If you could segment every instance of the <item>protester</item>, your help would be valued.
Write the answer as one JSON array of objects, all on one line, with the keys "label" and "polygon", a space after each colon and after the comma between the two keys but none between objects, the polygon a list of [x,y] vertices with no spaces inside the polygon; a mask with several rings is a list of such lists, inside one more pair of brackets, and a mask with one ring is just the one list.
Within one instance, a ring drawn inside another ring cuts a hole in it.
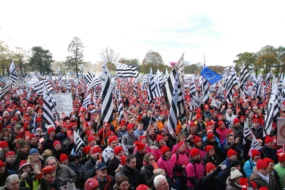
[{"label": "protester", "polygon": [[115,185],[115,180],[111,175],[110,177],[107,173],[107,165],[104,163],[99,163],[95,166],[96,176],[94,177],[99,183],[100,190],[101,189],[112,190],[114,185]]}]

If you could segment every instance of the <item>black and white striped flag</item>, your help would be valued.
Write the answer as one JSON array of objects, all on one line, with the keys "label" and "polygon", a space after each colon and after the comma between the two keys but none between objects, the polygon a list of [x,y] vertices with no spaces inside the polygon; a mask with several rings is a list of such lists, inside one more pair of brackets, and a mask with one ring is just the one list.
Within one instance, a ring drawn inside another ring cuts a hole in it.
[{"label": "black and white striped flag", "polygon": [[[106,65],[104,63],[103,67],[102,80],[102,104],[101,117],[101,121],[106,122],[111,122],[113,113],[113,105],[112,92],[112,88],[111,81],[108,69]],[[99,126],[102,127],[102,125]],[[99,130],[98,128],[97,130]]]},{"label": "black and white striped flag", "polygon": [[120,63],[116,64],[116,73],[118,77],[125,78],[136,77],[134,78],[138,77],[139,72],[138,74],[137,67],[135,66],[127,65],[125,64]]},{"label": "black and white striped flag", "polygon": [[243,137],[243,145],[246,144],[246,139],[251,135],[253,134],[251,132],[248,125],[248,121],[247,120],[244,124]]},{"label": "black and white striped flag", "polygon": [[227,93],[226,94],[226,98],[228,102],[232,102],[233,96],[233,92],[234,86],[238,84],[238,80],[236,76],[236,74],[234,68],[235,67],[232,67],[230,73],[229,77],[227,78],[226,89]]},{"label": "black and white striped flag", "polygon": [[192,80],[191,82],[190,89],[190,96],[191,98],[195,96],[196,96],[196,88],[195,81]]},{"label": "black and white striped flag", "polygon": [[248,155],[251,156],[251,150],[253,149],[260,150],[262,148],[254,135],[253,133],[252,136],[252,141],[250,149]]},{"label": "black and white striped flag", "polygon": [[36,93],[39,95],[42,95],[43,93],[44,86],[46,88],[48,92],[51,92],[53,89],[49,82],[45,79],[41,81],[40,81],[35,84],[32,85],[33,90],[37,92]]},{"label": "black and white striped flag", "polygon": [[12,80],[12,84],[15,84],[18,79],[18,77],[16,72],[16,68],[13,60],[12,60],[9,71],[10,72],[10,76]]},{"label": "black and white striped flag", "polygon": [[207,101],[209,98],[209,83],[206,79],[202,78],[202,85],[203,99],[203,103],[207,102]]},{"label": "black and white striped flag", "polygon": [[87,75],[84,75],[84,79],[86,84],[90,84],[92,81],[94,76],[89,72],[88,71]]},{"label": "black and white striped flag", "polygon": [[119,90],[119,94],[118,97],[119,95],[118,107],[118,111],[119,115],[118,120],[119,122],[123,119],[124,115],[124,110],[122,102],[122,100],[121,95]]},{"label": "black and white striped flag", "polygon": [[170,112],[167,125],[169,133],[172,135],[174,132],[175,134],[178,118],[178,86],[179,83],[178,78],[178,74],[176,73],[174,86],[172,95],[172,99],[170,108]]},{"label": "black and white striped flag", "polygon": [[91,97],[89,93],[88,96],[87,95],[83,101],[82,106],[82,107],[87,109],[89,107],[87,106],[91,104]]},{"label": "black and white striped flag", "polygon": [[93,81],[89,84],[88,83],[87,91],[85,92],[89,92],[89,90],[100,84],[101,84],[101,78],[99,77],[95,77],[91,80]]},{"label": "black and white striped flag", "polygon": [[270,79],[273,78],[272,72],[271,71],[266,75],[265,84],[266,82],[266,86],[270,83]]},{"label": "black and white striped flag", "polygon": [[155,83],[151,67],[150,69],[149,79],[148,92],[148,101],[149,103],[153,101],[157,97],[156,94],[155,90],[156,88],[156,83]]},{"label": "black and white striped flag", "polygon": [[77,156],[83,155],[82,154],[82,149],[80,149],[86,146],[84,142],[77,133],[75,130],[73,134],[74,140],[74,146],[75,144],[74,151]]},{"label": "black and white striped flag", "polygon": [[244,65],[241,69],[240,76],[239,81],[240,79],[240,86],[242,90],[245,88],[242,88],[245,83],[246,85],[246,83],[250,76],[250,73]]},{"label": "black and white striped flag", "polygon": [[54,127],[56,126],[54,120],[54,118],[52,110],[54,107],[55,106],[50,95],[45,86],[43,88],[43,117],[45,120],[47,125],[53,125]]},{"label": "black and white striped flag", "polygon": [[9,85],[7,85],[3,87],[0,92],[0,99],[2,99],[9,91],[11,86]]}]

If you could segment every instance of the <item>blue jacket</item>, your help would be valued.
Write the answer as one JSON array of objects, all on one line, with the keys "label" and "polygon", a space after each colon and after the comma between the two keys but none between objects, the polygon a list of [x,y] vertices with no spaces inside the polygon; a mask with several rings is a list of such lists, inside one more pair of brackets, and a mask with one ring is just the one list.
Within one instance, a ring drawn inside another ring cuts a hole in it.
[{"label": "blue jacket", "polygon": [[249,178],[251,176],[253,169],[256,165],[257,164],[253,162],[251,158],[245,162],[243,169],[245,173],[246,178]]}]

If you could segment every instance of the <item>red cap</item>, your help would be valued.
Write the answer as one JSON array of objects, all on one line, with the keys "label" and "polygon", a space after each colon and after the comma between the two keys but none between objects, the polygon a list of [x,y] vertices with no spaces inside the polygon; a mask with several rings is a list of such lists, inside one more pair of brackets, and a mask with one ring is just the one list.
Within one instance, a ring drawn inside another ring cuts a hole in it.
[{"label": "red cap", "polygon": [[225,123],[223,121],[219,121],[218,124],[219,127]]},{"label": "red cap", "polygon": [[25,166],[29,165],[31,164],[26,161],[26,160],[22,160],[20,161],[19,170],[20,170]]},{"label": "red cap", "polygon": [[144,149],[146,146],[145,144],[139,142],[135,142],[135,143],[137,147],[138,152],[139,151]]},{"label": "red cap", "polygon": [[123,119],[120,123],[120,125],[121,127],[126,125],[126,123]]},{"label": "red cap", "polygon": [[272,142],[274,142],[274,139],[272,137],[268,136],[265,137],[265,142],[266,144]]},{"label": "red cap", "polygon": [[47,174],[55,171],[57,169],[55,167],[51,166],[47,166],[42,169],[42,173]]},{"label": "red cap", "polygon": [[206,164],[206,172],[209,173],[213,170],[217,168],[216,167],[213,163],[209,162]]},{"label": "red cap", "polygon": [[127,125],[127,130],[134,130],[134,124],[130,123]]},{"label": "red cap", "polygon": [[190,151],[190,155],[192,158],[198,155],[199,153],[200,155],[200,150],[196,148],[192,148]]},{"label": "red cap", "polygon": [[92,147],[89,145],[84,147],[83,146],[82,150],[85,154],[89,154],[90,151]]},{"label": "red cap", "polygon": [[1,160],[0,161],[0,167],[5,167],[5,163]]},{"label": "red cap", "polygon": [[258,189],[260,190],[270,190],[266,187],[262,187],[260,188]]},{"label": "red cap", "polygon": [[164,154],[169,151],[171,150],[165,145],[163,147],[162,145],[161,152],[163,154]]},{"label": "red cap", "polygon": [[123,148],[121,146],[117,146],[114,148],[114,152],[116,156],[117,155],[122,151],[123,151]]},{"label": "red cap", "polygon": [[53,142],[53,147],[55,147],[57,145],[61,145],[60,141],[57,140]]},{"label": "red cap", "polygon": [[96,140],[94,136],[93,135],[89,135],[88,138],[88,143],[93,142],[91,141]]},{"label": "red cap", "polygon": [[140,136],[139,141],[140,142],[143,140],[141,139],[146,139],[146,136]]},{"label": "red cap", "polygon": [[207,140],[214,138],[214,137],[213,133],[208,133],[207,136]]},{"label": "red cap", "polygon": [[255,156],[260,155],[260,152],[258,150],[254,149],[252,149],[251,152],[251,157],[254,158]]},{"label": "red cap", "polygon": [[278,158],[278,161],[281,163],[285,161],[285,153],[281,152],[282,153],[277,154]]},{"label": "red cap", "polygon": [[268,158],[264,158],[263,160],[268,166],[269,164],[270,163],[274,163],[274,161],[272,159]]},{"label": "red cap", "polygon": [[145,190],[149,189],[149,187],[143,184],[139,185],[136,189],[137,190]]},{"label": "red cap", "polygon": [[5,141],[0,141],[0,148],[7,148],[8,147],[8,143]]},{"label": "red cap", "polygon": [[8,151],[5,156],[6,158],[10,156],[15,156],[16,155],[15,152],[11,151]]},{"label": "red cap", "polygon": [[185,144],[186,143],[182,141],[178,143],[177,146],[178,150],[179,150],[181,146]]},{"label": "red cap", "polygon": [[215,148],[211,145],[207,145],[205,148],[205,149],[207,153],[212,149],[213,149]]},{"label": "red cap", "polygon": [[233,121],[234,124],[240,123],[240,120],[237,118],[236,117]]},{"label": "red cap", "polygon": [[85,181],[84,189],[87,190],[92,190],[96,188],[97,187],[99,187],[99,185],[98,181],[94,178],[88,178],[86,182]]},{"label": "red cap", "polygon": [[259,119],[257,118],[255,118],[255,120],[254,118],[252,122],[255,123],[259,123]]},{"label": "red cap", "polygon": [[47,132],[49,136],[51,132],[55,132],[55,128],[53,127],[49,127],[47,131]]},{"label": "red cap", "polygon": [[202,141],[202,140],[199,136],[195,136],[194,141],[195,144]]},{"label": "red cap", "polygon": [[265,161],[261,159],[257,161],[256,166],[258,170],[263,169],[267,169],[267,165]]},{"label": "red cap", "polygon": [[191,121],[190,123],[190,127],[195,127],[196,126],[195,122]]},{"label": "red cap", "polygon": [[230,148],[227,152],[227,157],[230,157],[234,155],[237,155],[237,152],[235,150],[231,149]]},{"label": "red cap", "polygon": [[65,154],[60,154],[60,163],[61,163],[66,160],[68,160],[68,156]]},{"label": "red cap", "polygon": [[164,140],[163,136],[159,135],[157,135],[156,140],[156,142],[159,142],[160,140]]},{"label": "red cap", "polygon": [[100,147],[98,146],[94,146],[93,148],[92,146],[91,154],[101,153],[102,151]]},{"label": "red cap", "polygon": [[108,140],[108,141],[109,146],[113,141],[117,141],[117,136],[111,136]]},{"label": "red cap", "polygon": [[196,114],[196,119],[201,119],[201,117],[202,119],[201,114]]}]

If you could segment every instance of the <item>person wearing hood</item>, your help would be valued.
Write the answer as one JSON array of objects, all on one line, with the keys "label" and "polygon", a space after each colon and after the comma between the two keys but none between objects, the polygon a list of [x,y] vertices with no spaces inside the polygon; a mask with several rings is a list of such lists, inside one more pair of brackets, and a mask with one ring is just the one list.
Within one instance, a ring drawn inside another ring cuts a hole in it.
[{"label": "person wearing hood", "polygon": [[252,149],[251,152],[251,158],[245,162],[243,169],[245,173],[246,178],[249,178],[251,175],[253,171],[253,169],[256,165],[257,162],[260,158],[260,152],[258,150],[254,149]]},{"label": "person wearing hood", "polygon": [[190,151],[190,155],[191,159],[190,163],[188,163],[185,169],[186,173],[187,181],[187,186],[189,189],[193,189],[198,182],[203,176],[205,173],[205,169],[203,163],[201,162],[200,151],[196,148],[192,148]]}]

